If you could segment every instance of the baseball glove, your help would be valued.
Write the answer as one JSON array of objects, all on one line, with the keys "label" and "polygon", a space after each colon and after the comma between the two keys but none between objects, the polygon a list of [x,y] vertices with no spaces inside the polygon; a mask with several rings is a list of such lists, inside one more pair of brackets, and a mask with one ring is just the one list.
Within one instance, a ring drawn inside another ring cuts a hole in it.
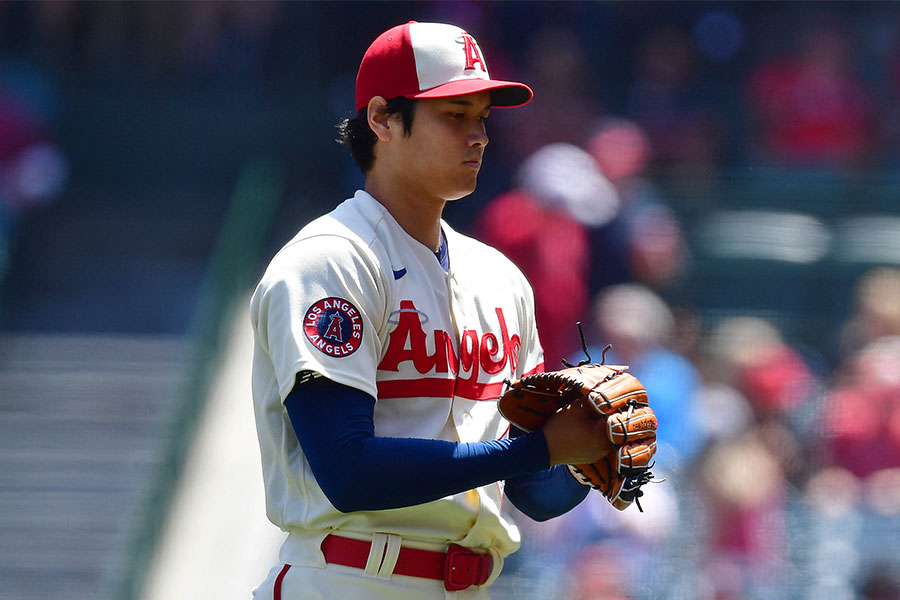
[{"label": "baseball glove", "polygon": [[651,468],[656,451],[657,418],[649,404],[646,390],[638,379],[626,371],[628,366],[598,364],[583,361],[576,366],[566,363],[567,369],[530,375],[513,382],[506,381],[508,388],[499,400],[498,407],[502,415],[513,424],[526,431],[533,431],[543,426],[557,411],[570,404],[578,402],[596,418],[605,420],[607,436],[614,447],[614,452],[592,464],[569,465],[569,470],[579,482],[599,490],[616,509],[623,510],[635,501],[640,511],[641,487],[652,480]]}]

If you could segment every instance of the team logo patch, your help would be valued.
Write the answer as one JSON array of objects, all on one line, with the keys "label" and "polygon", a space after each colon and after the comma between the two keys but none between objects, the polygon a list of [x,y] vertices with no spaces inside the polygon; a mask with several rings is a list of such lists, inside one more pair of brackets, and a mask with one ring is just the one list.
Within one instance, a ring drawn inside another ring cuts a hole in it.
[{"label": "team logo patch", "polygon": [[340,298],[331,297],[316,302],[308,310],[304,319],[304,327],[307,338],[318,349],[331,357],[342,357],[350,355],[360,347],[362,339],[363,325],[361,315],[355,306],[348,301]]}]

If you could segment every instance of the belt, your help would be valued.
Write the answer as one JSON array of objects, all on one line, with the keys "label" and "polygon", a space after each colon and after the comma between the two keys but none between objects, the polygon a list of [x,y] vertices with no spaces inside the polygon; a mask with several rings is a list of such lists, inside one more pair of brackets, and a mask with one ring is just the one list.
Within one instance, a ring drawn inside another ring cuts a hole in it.
[{"label": "belt", "polygon": [[[474,585],[483,585],[491,575],[493,567],[493,559],[490,554],[482,553],[455,544],[450,546],[446,552],[401,547],[393,574],[431,579],[442,580],[447,591],[459,591]],[[369,557],[371,541],[358,540],[330,534],[323,541],[321,547],[327,563],[337,564],[365,569]]]}]

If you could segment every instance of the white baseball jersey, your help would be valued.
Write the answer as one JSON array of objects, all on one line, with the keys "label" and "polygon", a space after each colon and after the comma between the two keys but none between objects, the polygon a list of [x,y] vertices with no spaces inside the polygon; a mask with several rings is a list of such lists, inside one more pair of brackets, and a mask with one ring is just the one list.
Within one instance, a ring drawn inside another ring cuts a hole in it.
[{"label": "white baseball jersey", "polygon": [[[361,190],[355,196],[303,228],[273,259],[251,299],[251,317],[255,333],[252,386],[264,475],[268,518],[283,530],[316,538],[331,530],[362,535],[383,532],[429,543],[456,543],[473,548],[490,549],[504,557],[519,547],[519,530],[501,511],[502,489],[497,483],[420,505],[397,509],[341,513],[333,507],[316,482],[300,448],[283,403],[294,385],[296,373],[310,371],[374,396],[375,435],[471,442],[504,438],[509,426],[495,407],[506,379],[542,369],[543,358],[533,317],[533,292],[521,272],[501,253],[442,224],[449,251],[450,271],[445,273],[432,251],[408,235],[381,204]],[[282,560],[295,564],[322,561],[297,549],[282,551]]]}]

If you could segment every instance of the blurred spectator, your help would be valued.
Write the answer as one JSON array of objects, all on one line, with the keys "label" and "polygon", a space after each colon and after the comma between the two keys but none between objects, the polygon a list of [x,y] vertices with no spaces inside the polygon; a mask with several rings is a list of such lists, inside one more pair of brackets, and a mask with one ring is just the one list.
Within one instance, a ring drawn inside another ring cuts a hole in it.
[{"label": "blurred spectator", "polygon": [[640,282],[658,290],[664,289],[673,283],[682,273],[687,254],[687,245],[679,222],[654,185],[644,177],[644,171],[653,152],[649,138],[640,126],[626,119],[608,117],[600,120],[586,147],[600,170],[616,189],[620,202],[620,208],[614,220],[591,230],[591,291],[596,292],[607,285],[632,281]]},{"label": "blurred spectator", "polygon": [[879,470],[864,479],[841,467],[825,466],[810,479],[804,490],[802,509],[811,535],[802,546],[804,553],[800,556],[806,564],[804,569],[812,583],[809,593],[811,597],[841,597],[878,600],[900,598],[900,573],[893,548],[897,540],[897,518],[900,513],[900,467]]},{"label": "blurred spectator", "polygon": [[547,205],[561,210],[583,225],[591,227],[600,227],[612,221],[620,210],[620,201],[616,189],[600,171],[590,155],[575,145],[563,143],[553,143],[543,147],[529,157],[518,170],[515,177],[519,186],[531,192]]},{"label": "blurred spectator", "polygon": [[713,4],[697,18],[691,30],[692,41],[698,52],[705,59],[714,64],[722,65],[728,63],[736,58],[744,48],[746,40],[745,26],[743,21],[737,12],[723,6]]},{"label": "blurred spectator", "polygon": [[734,438],[753,427],[755,419],[752,409],[746,399],[736,388],[729,384],[721,381],[705,381],[702,385],[697,398],[698,409],[703,416],[701,423],[704,437],[711,443],[725,439]]},{"label": "blurred spectator", "polygon": [[[21,220],[52,202],[62,190],[68,177],[68,160],[53,138],[47,116],[39,110],[49,111],[53,103],[52,85],[27,63],[14,63],[6,62],[0,73],[0,291],[14,251],[16,234]],[[7,80],[18,86],[6,85]]]},{"label": "blurred spectator", "polygon": [[840,349],[840,356],[846,356],[858,350],[879,337],[900,335],[900,268],[892,267],[877,267],[866,272],[856,284],[854,292],[855,300],[854,312],[841,330]]},{"label": "blurred spectator", "polygon": [[213,76],[222,87],[229,90],[259,89],[264,85],[266,60],[275,35],[284,17],[284,3],[272,0],[236,1],[207,0],[203,2],[190,2],[183,5],[183,25],[180,38],[180,60],[185,71],[192,76]]},{"label": "blurred spectator", "polygon": [[[801,354],[787,342],[772,322],[756,317],[737,316],[723,320],[708,334],[702,351],[705,382],[701,402],[705,414],[722,424],[720,430],[708,424],[713,441],[700,457],[699,480],[709,520],[708,565],[704,577],[715,598],[779,597],[778,583],[789,576],[788,562],[790,541],[786,519],[791,481],[805,477],[810,470],[810,449],[806,444],[811,434],[807,412],[815,410],[820,390],[818,379]],[[733,577],[723,578],[722,573],[732,573]]]},{"label": "blurred spectator", "polygon": [[628,600],[633,597],[626,593],[623,574],[627,572],[629,567],[623,560],[625,556],[618,544],[598,544],[583,548],[573,559],[568,569],[568,593],[564,596],[564,600],[592,600],[601,598],[605,600]]},{"label": "blurred spectator", "polygon": [[749,401],[754,410],[756,420],[765,421],[798,408],[811,401],[818,390],[816,377],[801,354],[786,342],[778,329],[769,321],[756,317],[732,317],[721,322],[713,331],[709,340],[708,355],[715,360],[714,369],[726,380],[734,384]]},{"label": "blurred spectator", "polygon": [[895,465],[875,472],[865,480],[865,497],[870,509],[879,514],[889,517],[896,523],[896,519],[900,516],[900,465]]},{"label": "blurred spectator", "polygon": [[808,476],[811,464],[809,443],[815,434],[814,425],[818,416],[818,403],[822,390],[822,383],[803,355],[783,338],[779,330],[767,320],[755,317],[732,317],[719,324],[710,335],[707,345],[707,376],[731,386],[745,398],[753,414],[753,425],[790,480],[798,481]]},{"label": "blurred spectator", "polygon": [[[706,560],[701,560],[704,578],[712,589],[712,598],[750,598],[752,593],[770,592],[785,575],[788,541],[784,516],[787,484],[778,458],[754,428],[737,437],[717,441],[703,454],[700,463],[700,482],[710,536],[706,548]],[[722,577],[723,572],[730,575],[726,578]]]},{"label": "blurred spectator", "polygon": [[780,166],[801,167],[859,167],[872,153],[874,116],[870,88],[854,69],[851,37],[845,22],[834,18],[820,18],[814,14],[802,16],[803,23],[796,35],[796,47],[790,55],[776,57],[761,64],[750,74],[748,93],[752,116],[758,124],[760,157]]},{"label": "blurred spectator", "polygon": [[585,142],[585,127],[595,116],[602,113],[600,102],[593,94],[591,88],[598,74],[589,63],[581,40],[572,29],[562,25],[548,25],[531,35],[525,56],[522,76],[536,92],[533,100],[527,108],[520,112],[516,111],[502,117],[503,128],[497,134],[509,137],[509,143],[501,144],[511,150],[509,157],[513,164],[519,164],[526,158],[547,144],[563,142],[580,146]]},{"label": "blurred spectator", "polygon": [[860,600],[897,600],[900,596],[900,567],[895,563],[876,563],[870,568],[862,583],[860,591]]},{"label": "blurred spectator", "polygon": [[825,466],[814,473],[806,483],[803,489],[803,498],[807,505],[817,513],[825,517],[842,517],[852,510],[859,504],[862,491],[862,486],[856,476],[848,470],[838,467]]},{"label": "blurred spectator", "polygon": [[876,339],[848,358],[847,363],[835,387],[827,397],[824,412],[825,441],[828,459],[827,465],[846,469],[861,479],[881,470],[900,467],[900,336],[889,336]]},{"label": "blurred spectator", "polygon": [[[712,330],[704,343],[703,356],[705,383],[701,400],[705,415],[715,408],[724,408],[726,414],[716,414],[713,418],[724,422],[724,430],[712,433],[714,442],[701,455],[699,481],[708,510],[710,538],[707,550],[710,562],[705,578],[718,598],[778,597],[774,582],[786,579],[790,539],[786,523],[789,483],[802,481],[810,471],[810,448],[805,444],[811,436],[808,413],[815,410],[820,389],[817,378],[800,353],[788,344],[773,324],[762,318],[738,316],[725,319]],[[718,574],[734,571],[737,581],[726,582]]]},{"label": "blurred spectator", "polygon": [[653,149],[652,167],[678,175],[708,177],[720,158],[721,135],[715,117],[716,112],[698,75],[697,56],[688,32],[665,24],[649,28],[638,42],[634,75],[628,86],[626,112],[641,127],[646,131]]},{"label": "blurred spectator", "polygon": [[110,75],[117,85],[140,78],[178,77],[192,85],[211,83],[229,91],[258,91],[265,81],[274,41],[284,20],[286,3],[276,0],[206,0],[199,2],[40,2],[29,5],[43,46],[52,48],[58,56],[73,68]]},{"label": "blurred spectator", "polygon": [[880,107],[877,131],[887,159],[887,166],[894,168],[900,167],[900,105],[897,101],[900,96],[900,33],[896,26],[896,12],[892,11],[887,14],[879,15],[873,24],[879,27],[881,32],[888,31],[887,35],[882,35],[875,39],[888,42],[883,45],[883,63],[877,59],[871,62],[878,64],[884,64],[884,72],[874,79],[874,85],[882,87],[882,102]]},{"label": "blurred spectator", "polygon": [[589,266],[588,242],[585,227],[586,223],[597,223],[612,217],[619,206],[614,190],[596,169],[590,156],[575,146],[566,144],[551,144],[539,150],[523,164],[516,177],[518,187],[492,200],[478,216],[473,226],[474,236],[504,252],[525,274],[534,288],[536,321],[545,353],[545,363],[554,368],[561,366],[559,361],[579,346],[576,323],[584,319],[588,302],[587,274]]},{"label": "blurred spectator", "polygon": [[689,361],[671,349],[671,337],[675,329],[673,314],[664,301],[650,289],[638,284],[621,284],[605,288],[595,297],[592,313],[592,322],[599,344],[588,349],[594,362],[600,361],[604,344],[611,344],[612,348],[606,358],[606,363],[630,365],[630,371],[645,385],[653,408],[659,418],[658,445],[659,464],[666,469],[677,470],[680,465],[689,464],[704,443],[704,430],[697,418],[696,399],[700,389],[699,373]]},{"label": "blurred spectator", "polygon": [[0,201],[14,217],[47,204],[60,192],[67,177],[67,161],[53,139],[48,127],[38,115],[29,110],[19,98],[0,87]]}]

